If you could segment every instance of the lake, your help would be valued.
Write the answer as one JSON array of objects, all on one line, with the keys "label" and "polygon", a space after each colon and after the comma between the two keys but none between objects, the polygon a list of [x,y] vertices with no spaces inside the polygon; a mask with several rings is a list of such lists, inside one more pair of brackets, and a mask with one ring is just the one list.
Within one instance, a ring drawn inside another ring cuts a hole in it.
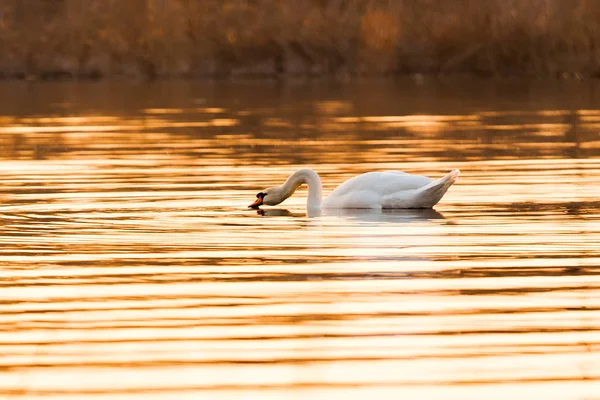
[{"label": "lake", "polygon": [[[353,83],[250,81],[228,83],[169,81],[150,83],[106,82],[75,83],[7,82],[0,83],[0,399],[199,399],[362,399],[366,398],[465,399],[600,399],[600,83],[592,82],[500,81],[407,79],[359,81]],[[247,209],[261,189],[282,183],[293,170],[308,166],[322,175],[325,195],[349,177],[368,171],[396,169],[437,178],[458,167],[463,175],[433,210],[350,210],[307,215],[305,187],[279,206]]]}]

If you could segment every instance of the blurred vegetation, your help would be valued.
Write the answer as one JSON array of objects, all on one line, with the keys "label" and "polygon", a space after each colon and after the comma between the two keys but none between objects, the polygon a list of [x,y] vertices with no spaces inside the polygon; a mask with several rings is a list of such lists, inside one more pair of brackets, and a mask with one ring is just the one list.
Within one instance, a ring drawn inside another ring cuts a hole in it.
[{"label": "blurred vegetation", "polygon": [[413,73],[438,74],[466,73],[487,76],[600,76],[600,1],[593,0],[257,0],[0,0],[0,77],[41,78],[127,76],[141,77],[198,76],[223,77],[236,76],[337,75],[350,76]]}]

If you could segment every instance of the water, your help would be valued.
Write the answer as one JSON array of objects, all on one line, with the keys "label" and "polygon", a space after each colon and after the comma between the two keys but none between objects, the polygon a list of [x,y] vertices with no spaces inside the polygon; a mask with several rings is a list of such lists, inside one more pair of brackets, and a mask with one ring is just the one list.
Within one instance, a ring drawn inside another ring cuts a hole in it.
[{"label": "water", "polygon": [[[396,82],[341,84],[259,83],[211,84],[176,82],[149,84],[99,83],[79,84],[5,83],[0,86],[0,398],[197,399],[320,399],[343,398],[493,399],[522,398],[598,399],[600,388],[600,103],[597,84]],[[437,178],[457,167],[463,174],[434,210],[328,212],[318,216],[306,215],[304,189],[279,206],[258,211],[245,208],[260,190],[279,183],[300,166],[310,166],[320,173],[327,193],[355,173],[394,168]]]}]

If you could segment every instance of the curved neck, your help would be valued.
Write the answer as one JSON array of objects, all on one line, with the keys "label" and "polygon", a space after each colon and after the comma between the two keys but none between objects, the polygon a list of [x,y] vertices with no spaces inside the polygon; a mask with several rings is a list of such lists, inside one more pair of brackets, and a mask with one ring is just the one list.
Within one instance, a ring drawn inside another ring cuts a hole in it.
[{"label": "curved neck", "polygon": [[291,196],[299,186],[305,183],[308,185],[307,209],[320,209],[322,198],[322,184],[319,176],[315,171],[305,168],[297,171],[290,176],[282,186],[283,194],[284,198],[287,198]]}]

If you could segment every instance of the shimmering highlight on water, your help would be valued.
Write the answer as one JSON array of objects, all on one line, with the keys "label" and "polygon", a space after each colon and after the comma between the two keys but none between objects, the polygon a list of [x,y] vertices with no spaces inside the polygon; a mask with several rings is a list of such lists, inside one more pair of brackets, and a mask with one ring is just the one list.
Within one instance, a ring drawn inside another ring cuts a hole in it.
[{"label": "shimmering highlight on water", "polygon": [[[530,89],[540,97],[534,103],[517,88],[509,94],[499,90],[454,92],[452,87],[376,84],[341,87],[290,87],[250,85],[198,85],[173,82],[157,85],[33,85],[26,96],[21,85],[3,84],[0,97],[22,98],[24,106],[3,102],[0,119],[0,398],[213,399],[377,398],[476,399],[534,398],[591,399],[600,393],[600,119],[595,97],[581,96],[585,89]],[[324,179],[325,193],[357,173],[394,168],[438,178],[454,167],[463,174],[434,210],[348,210],[306,214],[304,189],[278,207],[256,211],[245,208],[260,189],[282,182],[288,174],[305,165],[316,169]]]}]

